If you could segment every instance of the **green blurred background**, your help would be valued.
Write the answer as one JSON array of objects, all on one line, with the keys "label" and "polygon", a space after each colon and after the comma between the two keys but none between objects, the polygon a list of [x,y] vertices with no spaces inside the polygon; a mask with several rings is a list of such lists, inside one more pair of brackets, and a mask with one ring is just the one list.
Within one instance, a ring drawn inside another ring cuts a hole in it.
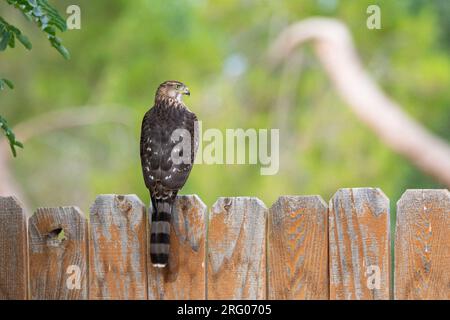
[{"label": "green blurred background", "polygon": [[[16,89],[0,92],[0,113],[13,125],[31,126],[35,134],[25,141],[25,147],[9,165],[32,208],[40,206],[79,205],[86,213],[98,193],[136,193],[146,204],[150,200],[142,179],[139,155],[140,120],[153,102],[155,89],[163,80],[174,79],[185,82],[192,91],[187,103],[203,122],[203,128],[281,128],[280,172],[273,176],[261,176],[258,165],[196,165],[181,194],[198,194],[208,206],[220,196],[257,196],[269,206],[282,194],[319,194],[327,201],[340,187],[379,186],[391,200],[391,207],[406,189],[444,187],[385,146],[350,110],[337,94],[310,46],[298,51],[296,67],[274,69],[268,66],[266,56],[268,47],[282,29],[293,22],[313,16],[337,17],[347,24],[353,34],[356,47],[367,70],[388,95],[431,131],[450,141],[450,2],[445,0],[371,1],[317,0],[302,1],[202,0],[169,1],[155,0],[61,0],[52,2],[64,16],[67,5],[76,4],[81,8],[82,30],[70,30],[60,35],[73,57],[67,62],[50,46],[41,32],[12,8],[0,1],[0,14],[22,29],[34,44],[31,52],[20,47],[1,53],[0,64],[1,75],[15,82]],[[78,117],[91,119],[91,124],[44,132],[46,120],[58,117],[61,111],[67,123],[76,124]],[[369,30],[366,26],[366,10],[369,4],[378,4],[382,12],[382,30]]]}]

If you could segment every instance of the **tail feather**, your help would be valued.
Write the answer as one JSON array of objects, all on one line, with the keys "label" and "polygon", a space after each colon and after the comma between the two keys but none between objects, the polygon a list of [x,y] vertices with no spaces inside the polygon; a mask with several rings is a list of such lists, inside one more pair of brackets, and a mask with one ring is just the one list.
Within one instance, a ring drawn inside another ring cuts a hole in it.
[{"label": "tail feather", "polygon": [[173,203],[169,200],[158,200],[153,201],[153,207],[150,237],[150,255],[153,266],[158,267],[164,267],[167,265],[168,261],[170,245],[170,225]]}]

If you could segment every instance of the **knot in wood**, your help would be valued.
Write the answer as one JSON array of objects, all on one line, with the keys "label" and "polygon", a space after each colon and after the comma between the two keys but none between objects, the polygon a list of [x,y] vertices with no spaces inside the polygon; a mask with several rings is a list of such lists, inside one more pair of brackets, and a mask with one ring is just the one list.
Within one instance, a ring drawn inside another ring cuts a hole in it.
[{"label": "knot in wood", "polygon": [[132,205],[131,202],[122,195],[118,195],[116,198],[118,207],[121,212],[127,213],[132,209]]},{"label": "knot in wood", "polygon": [[226,198],[224,199],[224,203],[223,207],[225,211],[226,210],[228,212],[232,204],[232,199],[230,198]]}]

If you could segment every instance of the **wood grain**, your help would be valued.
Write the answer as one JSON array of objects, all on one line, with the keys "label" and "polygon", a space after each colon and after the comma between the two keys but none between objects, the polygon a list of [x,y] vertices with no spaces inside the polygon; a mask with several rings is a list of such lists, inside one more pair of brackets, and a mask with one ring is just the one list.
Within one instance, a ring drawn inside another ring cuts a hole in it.
[{"label": "wood grain", "polygon": [[46,299],[57,300],[76,300],[88,298],[87,274],[87,245],[88,225],[83,213],[76,207],[61,207],[57,208],[39,208],[29,220],[29,250],[30,272],[30,298],[36,300]]},{"label": "wood grain", "polygon": [[268,298],[284,300],[305,299],[328,299],[329,295],[328,264],[328,207],[320,196],[281,196],[269,210],[268,233]]},{"label": "wood grain", "polygon": [[27,268],[28,264],[27,259],[27,218],[18,200],[13,197],[0,197],[0,300],[10,299],[19,300],[27,299],[28,273]]},{"label": "wood grain", "polygon": [[99,195],[91,208],[90,214],[89,273],[89,299],[147,299],[146,256],[147,251],[146,240],[146,208],[136,195]]},{"label": "wood grain", "polygon": [[371,300],[390,298],[390,235],[389,200],[379,188],[353,188],[351,189],[340,189],[330,201],[329,210],[329,258],[330,280],[330,299],[346,300],[357,299]]},{"label": "wood grain", "polygon": [[177,197],[171,224],[170,249],[169,262],[167,267],[162,269],[153,267],[150,261],[150,256],[147,257],[149,290],[149,299],[184,300],[200,300],[206,298],[205,277],[205,265],[206,251],[205,253],[207,206],[195,195]]},{"label": "wood grain", "polygon": [[425,299],[446,300],[450,299],[450,194],[448,190],[428,190],[407,190],[397,204],[397,215],[395,249],[395,299]]},{"label": "wood grain", "polygon": [[259,199],[247,197],[239,197],[235,198],[219,198],[211,209],[210,222],[208,234],[207,279],[207,299],[266,299],[266,256],[265,252],[266,238],[266,223],[267,209]]}]

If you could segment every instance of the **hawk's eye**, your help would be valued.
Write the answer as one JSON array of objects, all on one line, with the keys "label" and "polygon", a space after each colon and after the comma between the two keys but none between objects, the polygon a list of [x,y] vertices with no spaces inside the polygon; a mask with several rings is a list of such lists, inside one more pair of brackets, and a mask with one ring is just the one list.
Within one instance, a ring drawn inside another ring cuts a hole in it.
[{"label": "hawk's eye", "polygon": [[181,88],[181,84],[177,84],[176,87],[176,89],[180,89]]}]

